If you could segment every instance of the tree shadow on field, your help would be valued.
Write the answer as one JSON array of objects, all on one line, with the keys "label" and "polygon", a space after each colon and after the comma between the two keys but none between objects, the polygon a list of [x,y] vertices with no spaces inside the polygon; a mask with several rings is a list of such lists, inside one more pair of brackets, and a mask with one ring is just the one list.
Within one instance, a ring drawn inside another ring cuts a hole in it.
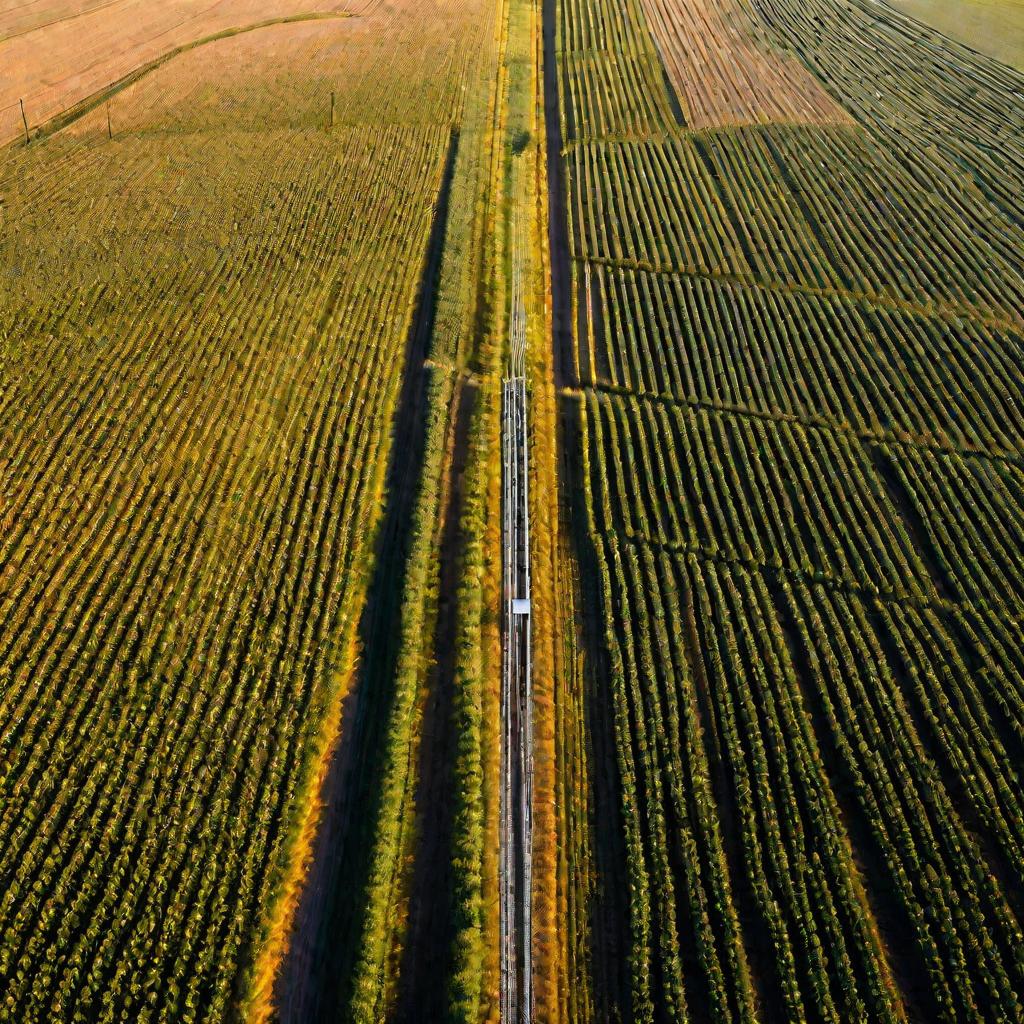
[{"label": "tree shadow on field", "polygon": [[439,555],[440,588],[438,613],[433,635],[434,664],[428,673],[416,779],[416,846],[410,873],[408,925],[399,973],[394,1022],[443,1021],[453,964],[452,951],[457,917],[452,860],[456,802],[452,797],[452,786],[457,784],[454,760],[458,742],[454,709],[458,655],[458,596],[464,539],[461,529],[464,492],[462,480],[470,454],[471,424],[480,388],[467,381],[455,399],[455,420],[452,433],[450,484],[444,516]]},{"label": "tree shadow on field", "polygon": [[513,156],[518,156],[523,153],[530,144],[532,140],[532,135],[528,130],[520,129],[514,135],[511,141],[511,149]]},{"label": "tree shadow on field", "polygon": [[393,423],[393,434],[386,474],[386,498],[376,543],[376,556],[359,630],[361,661],[343,716],[344,732],[331,758],[323,790],[324,810],[289,949],[275,991],[278,1019],[289,1024],[315,1024],[342,1019],[351,996],[352,975],[357,962],[367,900],[367,887],[380,807],[384,749],[395,687],[404,588],[426,445],[428,371],[424,364],[434,326],[436,291],[459,135],[452,131],[405,354],[404,374]]}]

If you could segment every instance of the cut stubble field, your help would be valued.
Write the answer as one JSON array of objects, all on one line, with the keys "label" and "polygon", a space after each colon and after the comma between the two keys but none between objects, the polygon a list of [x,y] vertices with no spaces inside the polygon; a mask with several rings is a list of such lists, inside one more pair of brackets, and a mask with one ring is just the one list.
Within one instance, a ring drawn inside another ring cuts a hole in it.
[{"label": "cut stubble field", "polygon": [[[323,766],[357,701],[342,698],[365,683],[358,669],[381,655],[364,649],[361,623],[388,507],[421,486],[389,477],[395,416],[427,417],[425,394],[409,406],[432,335],[420,296],[435,285],[438,258],[427,254],[459,134],[479,145],[479,113],[465,123],[467,99],[487,94],[490,29],[473,4],[372,4],[343,18],[301,17],[311,6],[249,3],[207,6],[107,4],[9,13],[0,25],[0,55],[11,61],[4,100],[23,92],[37,133],[0,151],[0,337],[2,341],[0,472],[2,655],[0,698],[0,878],[0,1015],[9,1020],[211,1020],[266,1012],[318,826]],[[103,91],[141,66],[147,71],[103,103],[51,134],[44,120]],[[457,293],[442,310],[448,330],[465,314]],[[378,647],[391,647],[395,618],[384,621]],[[384,798],[366,802],[362,815],[387,814]],[[358,925],[355,947],[380,940]]]}]

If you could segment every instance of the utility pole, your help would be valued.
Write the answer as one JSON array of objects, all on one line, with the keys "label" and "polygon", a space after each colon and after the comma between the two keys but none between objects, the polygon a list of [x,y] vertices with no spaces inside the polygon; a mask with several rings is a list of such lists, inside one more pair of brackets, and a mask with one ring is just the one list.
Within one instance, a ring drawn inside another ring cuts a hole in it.
[{"label": "utility pole", "polygon": [[333,128],[335,124],[335,114],[336,96],[335,91],[331,90],[330,122],[330,126]]},{"label": "utility pole", "polygon": [[108,134],[108,139],[112,140],[111,112],[110,109],[110,101],[108,100],[106,107],[107,120]]},{"label": "utility pole", "polygon": [[25,111],[23,98],[19,100],[24,128],[26,145],[30,144],[30,139],[29,128]]}]

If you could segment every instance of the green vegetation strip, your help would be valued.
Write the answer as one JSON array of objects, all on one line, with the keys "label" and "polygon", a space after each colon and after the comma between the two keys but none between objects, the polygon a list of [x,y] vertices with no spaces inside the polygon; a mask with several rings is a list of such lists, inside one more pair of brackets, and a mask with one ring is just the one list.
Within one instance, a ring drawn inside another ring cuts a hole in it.
[{"label": "green vegetation strip", "polygon": [[[1024,724],[1024,663],[1017,624],[1024,610],[1024,453],[1020,254],[1024,249],[1024,78],[868,0],[704,0],[709,26],[727,22],[735,31],[701,38],[708,59],[680,63],[673,85],[716,112],[708,75],[720,74],[727,116],[749,114],[750,68],[734,57],[755,38],[797,57],[855,123],[798,125],[769,116],[759,126],[676,133],[645,20],[655,0],[561,0],[563,136],[575,309],[570,396],[580,399],[580,438],[567,453],[577,475],[604,653],[590,711],[613,758],[619,807],[594,813],[594,835],[615,831],[622,854],[599,866],[599,896],[594,918],[615,920],[628,971],[590,973],[596,1002],[618,1019],[945,1021],[1022,1020],[1024,835],[1018,768]],[[786,79],[812,94],[791,64]]]}]

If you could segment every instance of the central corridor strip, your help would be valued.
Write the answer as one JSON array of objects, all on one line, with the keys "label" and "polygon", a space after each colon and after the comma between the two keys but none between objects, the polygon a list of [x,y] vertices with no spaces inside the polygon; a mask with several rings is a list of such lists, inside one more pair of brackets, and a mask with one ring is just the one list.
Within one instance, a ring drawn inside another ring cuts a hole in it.
[{"label": "central corridor strip", "polygon": [[501,989],[501,1019],[504,1024],[529,1024],[533,1019],[531,888],[532,884],[532,791],[533,787],[530,571],[528,483],[527,403],[525,372],[525,315],[522,297],[520,268],[516,262],[514,273],[510,348],[510,376],[503,381],[502,426],[503,480],[503,571],[504,585],[502,711],[500,895]]}]

